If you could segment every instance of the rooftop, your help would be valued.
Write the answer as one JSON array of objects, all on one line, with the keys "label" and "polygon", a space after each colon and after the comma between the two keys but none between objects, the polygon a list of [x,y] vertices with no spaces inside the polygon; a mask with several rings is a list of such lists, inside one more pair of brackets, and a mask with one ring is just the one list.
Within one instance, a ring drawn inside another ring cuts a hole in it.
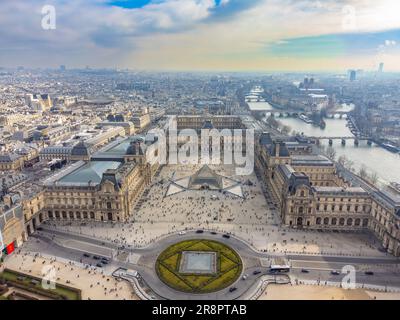
[{"label": "rooftop", "polygon": [[333,166],[334,164],[333,162],[326,157],[321,155],[293,155],[292,158],[292,165],[295,166],[303,165],[310,166]]},{"label": "rooftop", "polygon": [[101,182],[103,175],[107,170],[112,169],[116,169],[121,166],[121,162],[111,161],[92,161],[87,163],[73,171],[65,175],[55,182],[58,185],[78,185],[82,186],[92,184],[98,184]]}]

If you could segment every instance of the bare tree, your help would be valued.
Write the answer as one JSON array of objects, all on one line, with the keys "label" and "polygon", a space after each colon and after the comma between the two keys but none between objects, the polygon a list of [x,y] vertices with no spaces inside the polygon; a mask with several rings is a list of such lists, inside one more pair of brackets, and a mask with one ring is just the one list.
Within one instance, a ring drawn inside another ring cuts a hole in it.
[{"label": "bare tree", "polygon": [[366,179],[368,176],[368,174],[367,169],[365,165],[362,165],[359,171],[359,175],[362,179]]},{"label": "bare tree", "polygon": [[370,182],[374,185],[376,185],[378,182],[379,178],[376,172],[374,172],[370,174],[369,177]]},{"label": "bare tree", "polygon": [[325,153],[328,158],[334,161],[336,157],[336,151],[333,147],[329,146],[330,147],[326,148]]},{"label": "bare tree", "polygon": [[338,159],[338,163],[343,166],[345,166],[345,165],[347,161],[347,157],[344,155],[340,156]]},{"label": "bare tree", "polygon": [[354,162],[351,160],[347,159],[346,164],[345,162],[345,167],[349,170],[353,172],[354,172]]},{"label": "bare tree", "polygon": [[289,135],[291,131],[292,130],[290,126],[286,125],[285,124],[282,128],[282,133],[286,135]]},{"label": "bare tree", "polygon": [[279,122],[275,119],[276,118],[272,115],[268,117],[266,123],[267,121],[267,124],[271,126],[271,127],[276,129],[277,128],[279,127]]}]

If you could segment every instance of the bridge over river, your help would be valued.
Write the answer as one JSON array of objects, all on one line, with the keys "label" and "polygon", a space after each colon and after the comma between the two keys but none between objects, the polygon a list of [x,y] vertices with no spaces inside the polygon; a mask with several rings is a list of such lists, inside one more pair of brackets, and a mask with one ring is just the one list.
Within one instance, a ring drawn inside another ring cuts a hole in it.
[{"label": "bridge over river", "polygon": [[373,140],[371,137],[363,136],[342,136],[344,137],[338,136],[334,136],[330,137],[325,136],[322,136],[318,137],[308,137],[311,139],[315,141],[318,146],[320,144],[320,140],[329,140],[329,145],[333,145],[333,141],[336,140],[341,140],[342,145],[346,145],[346,141],[349,140],[354,140],[354,145],[358,145],[360,141],[367,141],[368,145],[372,145]]}]

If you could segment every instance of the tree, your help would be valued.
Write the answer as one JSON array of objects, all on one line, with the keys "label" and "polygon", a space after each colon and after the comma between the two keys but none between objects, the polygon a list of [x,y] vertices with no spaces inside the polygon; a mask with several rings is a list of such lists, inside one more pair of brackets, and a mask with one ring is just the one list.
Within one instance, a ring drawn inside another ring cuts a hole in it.
[{"label": "tree", "polygon": [[354,162],[351,160],[347,159],[346,164],[345,162],[345,167],[350,171],[354,172],[354,168],[353,165],[354,167]]},{"label": "tree", "polygon": [[376,185],[378,182],[379,178],[376,172],[374,172],[370,174],[369,177],[370,182],[374,185]]},{"label": "tree", "polygon": [[267,120],[267,124],[271,126],[271,127],[276,129],[279,128],[279,123],[272,114],[271,116],[269,116]]},{"label": "tree", "polygon": [[338,163],[343,166],[345,166],[345,165],[347,161],[347,157],[344,155],[340,156],[338,159]]},{"label": "tree", "polygon": [[367,169],[365,165],[362,165],[362,166],[359,171],[359,175],[362,179],[366,179],[368,176],[368,174]]},{"label": "tree", "polygon": [[282,129],[282,133],[285,135],[289,135],[291,131],[291,127],[287,125],[284,125]]},{"label": "tree", "polygon": [[325,153],[328,158],[334,161],[336,157],[336,151],[333,147],[329,146],[330,147],[326,148]]}]

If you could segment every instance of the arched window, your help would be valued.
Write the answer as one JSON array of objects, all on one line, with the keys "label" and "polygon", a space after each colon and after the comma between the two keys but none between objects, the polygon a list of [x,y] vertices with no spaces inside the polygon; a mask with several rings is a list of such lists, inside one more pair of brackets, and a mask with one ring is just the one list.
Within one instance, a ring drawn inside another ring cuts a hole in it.
[{"label": "arched window", "polygon": [[367,219],[363,219],[363,227],[367,227],[368,225],[369,220]]},{"label": "arched window", "polygon": [[316,224],[319,225],[321,224],[321,218],[318,217],[316,220]]},{"label": "arched window", "polygon": [[297,220],[297,224],[298,226],[302,226],[303,224],[303,218],[301,217],[300,216]]},{"label": "arched window", "polygon": [[298,211],[299,214],[303,214],[304,210],[304,208],[303,207],[299,207],[298,210]]},{"label": "arched window", "polygon": [[334,225],[338,224],[337,223],[337,218],[332,218],[331,224]]},{"label": "arched window", "polygon": [[351,218],[350,217],[347,221],[347,225],[350,226],[353,224],[353,219]]},{"label": "arched window", "polygon": [[305,197],[305,192],[303,191],[301,191],[300,195],[301,197]]},{"label": "arched window", "polygon": [[328,225],[329,223],[329,218],[324,218],[324,225]]},{"label": "arched window", "polygon": [[355,221],[355,226],[360,226],[361,220],[357,218]]},{"label": "arched window", "polygon": [[345,219],[344,218],[340,218],[339,223],[340,226],[344,226],[345,222]]}]

